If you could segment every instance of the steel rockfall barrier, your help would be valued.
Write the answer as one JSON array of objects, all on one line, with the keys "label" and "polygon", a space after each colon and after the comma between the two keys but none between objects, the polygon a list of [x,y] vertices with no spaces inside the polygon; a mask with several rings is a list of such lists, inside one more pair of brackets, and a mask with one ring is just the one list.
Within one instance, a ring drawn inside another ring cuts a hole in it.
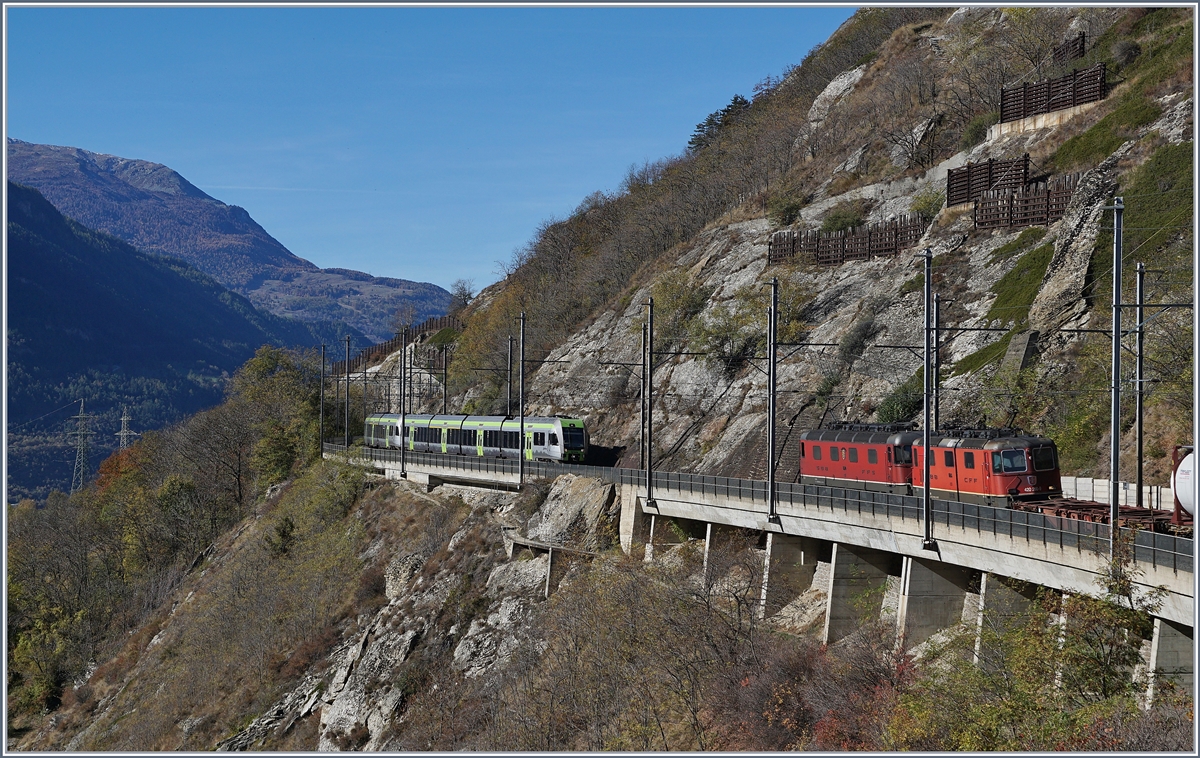
[{"label": "steel rockfall barrier", "polygon": [[973,201],[988,191],[1016,189],[1026,186],[1029,182],[1030,174],[1030,158],[1027,152],[1020,158],[1005,161],[992,159],[976,163],[970,163],[962,167],[947,170],[946,205],[951,206]]},{"label": "steel rockfall barrier", "polygon": [[903,250],[917,244],[931,222],[927,218],[905,216],[846,231],[833,232],[784,230],[774,233],[768,240],[768,265],[793,264],[802,262],[823,265],[838,265],[850,261],[868,260],[878,257],[895,257]]},{"label": "steel rockfall barrier", "polygon": [[1107,95],[1106,68],[1104,61],[1083,70],[1076,70],[1059,78],[1032,83],[1023,83],[1020,87],[1001,89],[1000,122],[1006,122],[1017,120],[1031,116],[1065,109],[1103,99]]},{"label": "steel rockfall barrier", "polygon": [[[935,499],[932,504],[934,523],[952,529],[1077,549],[1081,553],[1109,553],[1109,527],[1105,524],[1004,508]],[[882,492],[783,482],[776,485],[777,509],[788,515],[801,516],[795,509],[804,508],[919,521],[924,510],[922,497]],[[764,481],[664,471],[654,471],[655,494],[708,495],[746,502],[748,511],[767,513],[768,483]],[[1194,573],[1194,539],[1144,531],[1135,532],[1133,554],[1135,562],[1187,573]],[[568,473],[595,478],[618,485],[645,486],[645,470],[532,461],[525,465],[529,478],[548,478]],[[515,459],[483,458],[415,452],[406,453],[407,464],[436,469],[517,475],[520,463]],[[399,463],[400,450],[350,447],[350,455],[373,461]],[[346,453],[345,445],[324,443],[325,453]]]}]

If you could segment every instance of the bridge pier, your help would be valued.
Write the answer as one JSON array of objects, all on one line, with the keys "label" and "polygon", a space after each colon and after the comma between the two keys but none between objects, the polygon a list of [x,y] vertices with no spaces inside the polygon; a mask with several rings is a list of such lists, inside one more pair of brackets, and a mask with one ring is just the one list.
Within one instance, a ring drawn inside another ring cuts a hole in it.
[{"label": "bridge pier", "polygon": [[977,615],[974,659],[975,665],[988,665],[991,660],[990,640],[1009,632],[1023,619],[1036,594],[1036,587],[988,572],[983,572],[980,580],[979,607]]},{"label": "bridge pier", "polygon": [[897,642],[906,649],[914,648],[940,631],[962,623],[971,586],[979,573],[972,570],[925,559],[905,556],[902,561],[901,585],[897,618]]},{"label": "bridge pier", "polygon": [[815,573],[819,562],[830,563],[833,552],[833,543],[815,538],[770,532],[767,538],[760,612],[766,616],[773,615],[790,602],[812,587]]},{"label": "bridge pier", "polygon": [[832,549],[826,616],[822,640],[826,644],[837,642],[859,628],[864,621],[879,618],[883,610],[889,576],[897,576],[900,572],[900,556],[892,553],[834,542]]},{"label": "bridge pier", "polygon": [[1158,686],[1157,680],[1160,675],[1172,679],[1181,690],[1186,692],[1191,690],[1194,682],[1194,663],[1193,658],[1194,642],[1192,629],[1161,618],[1155,618],[1149,658],[1150,682],[1146,697],[1148,706],[1152,705]]},{"label": "bridge pier", "polygon": [[[625,484],[620,486],[618,495],[620,499],[619,538],[622,551],[627,555],[631,553],[636,542],[647,544],[649,540],[648,530],[650,519],[643,511],[643,499],[639,494],[639,488],[633,485]],[[643,493],[645,488],[640,488]]]}]

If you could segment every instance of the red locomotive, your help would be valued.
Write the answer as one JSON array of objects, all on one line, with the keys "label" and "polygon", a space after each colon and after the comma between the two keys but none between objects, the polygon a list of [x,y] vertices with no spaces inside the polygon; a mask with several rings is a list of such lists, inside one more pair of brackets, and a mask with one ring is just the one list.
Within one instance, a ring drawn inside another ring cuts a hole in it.
[{"label": "red locomotive", "polygon": [[799,464],[802,483],[842,487],[849,486],[868,490],[910,494],[913,482],[912,467],[914,448],[923,438],[922,432],[913,431],[911,425],[853,424],[838,424],[827,429],[807,430],[799,435]]},{"label": "red locomotive", "polygon": [[[1013,430],[956,430],[932,435],[930,442],[930,488],[935,497],[1001,507],[1020,500],[1038,500],[1062,496],[1062,486],[1056,447],[1053,441],[1045,437],[1022,435]],[[923,446],[914,446],[913,471],[913,488],[924,488]]]},{"label": "red locomotive", "polygon": [[[930,441],[930,484],[935,498],[1005,507],[1013,501],[1061,496],[1061,481],[1056,447],[1051,439],[1020,434],[1013,430],[955,430],[932,433]],[[911,425],[842,425],[827,429],[806,431],[800,434],[800,473],[802,482],[832,486],[852,486],[872,490],[911,494],[923,487],[923,432],[912,430]]]}]

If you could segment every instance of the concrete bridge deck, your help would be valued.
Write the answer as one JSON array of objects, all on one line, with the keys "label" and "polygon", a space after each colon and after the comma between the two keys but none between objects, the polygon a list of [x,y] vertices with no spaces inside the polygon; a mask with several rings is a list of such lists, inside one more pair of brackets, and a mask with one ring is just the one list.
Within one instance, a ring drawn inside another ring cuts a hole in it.
[{"label": "concrete bridge deck", "polygon": [[[878,492],[783,483],[777,485],[776,519],[770,519],[766,481],[655,471],[652,502],[645,501],[645,471],[527,461],[525,479],[552,477],[568,473],[597,478],[616,485],[621,502],[621,543],[627,553],[637,543],[654,543],[654,522],[663,519],[715,528],[759,530],[768,533],[766,557],[773,584],[791,582],[791,593],[815,585],[819,565],[829,601],[824,636],[828,642],[841,637],[851,625],[844,612],[849,593],[882,584],[891,575],[901,586],[896,612],[899,633],[913,643],[970,615],[973,602],[982,614],[985,595],[993,602],[1022,602],[1012,579],[1069,594],[1096,594],[1098,578],[1108,563],[1109,533],[1108,525],[965,503],[935,500],[932,507],[937,551],[923,549],[922,498]],[[1166,587],[1167,593],[1156,615],[1155,632],[1148,663],[1176,660],[1190,685],[1194,604],[1194,541],[1188,537],[1137,532],[1133,550],[1138,590]],[[431,487],[444,483],[511,489],[520,488],[519,461],[407,452],[403,475]],[[400,451],[350,448],[350,460],[376,468],[392,479],[401,477]],[[325,444],[326,455],[346,455],[344,446]],[[764,605],[769,594],[764,580]]]}]

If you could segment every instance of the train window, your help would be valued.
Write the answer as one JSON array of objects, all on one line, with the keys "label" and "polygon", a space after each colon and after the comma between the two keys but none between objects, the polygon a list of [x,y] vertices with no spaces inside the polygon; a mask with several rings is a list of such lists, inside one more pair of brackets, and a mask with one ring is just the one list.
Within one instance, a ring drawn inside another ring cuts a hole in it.
[{"label": "train window", "polygon": [[830,446],[830,461],[839,461],[839,452],[837,446]]},{"label": "train window", "polygon": [[858,462],[858,452],[856,448],[849,448],[848,453],[848,457],[850,462]]},{"label": "train window", "polygon": [[549,435],[549,444],[553,446],[559,446],[559,440],[557,434],[552,431]]},{"label": "train window", "polygon": [[966,469],[974,469],[975,467],[974,453],[965,451],[963,457],[963,464]]},{"label": "train window", "polygon": [[878,463],[878,459],[877,450],[874,448],[869,448],[867,451],[867,462],[870,464],[874,464]]},{"label": "train window", "polygon": [[1025,450],[1021,449],[1015,450],[1005,450],[1001,452],[1002,466],[1004,473],[1018,473],[1027,471],[1027,466]]},{"label": "train window", "polygon": [[997,454],[988,454],[991,460],[993,473],[1002,473],[1002,465],[1000,456],[997,452]]},{"label": "train window", "polygon": [[1055,449],[1053,446],[1044,446],[1032,449],[1031,454],[1034,469],[1038,471],[1047,471],[1057,468]]},{"label": "train window", "polygon": [[815,460],[821,460],[822,456],[821,447],[815,444],[812,448],[812,458]]},{"label": "train window", "polygon": [[574,427],[564,427],[563,431],[565,448],[569,450],[584,450],[585,444],[585,435],[583,429]]},{"label": "train window", "polygon": [[895,448],[896,456],[896,464],[901,465],[912,465],[912,449],[911,445],[906,445],[904,446],[898,446]]},{"label": "train window", "polygon": [[946,467],[950,468],[954,468],[955,462],[954,452],[950,450],[946,450],[944,453],[944,463]]},{"label": "train window", "polygon": [[539,446],[544,446],[545,442],[546,432],[535,432],[533,436],[534,437],[533,444]]}]

